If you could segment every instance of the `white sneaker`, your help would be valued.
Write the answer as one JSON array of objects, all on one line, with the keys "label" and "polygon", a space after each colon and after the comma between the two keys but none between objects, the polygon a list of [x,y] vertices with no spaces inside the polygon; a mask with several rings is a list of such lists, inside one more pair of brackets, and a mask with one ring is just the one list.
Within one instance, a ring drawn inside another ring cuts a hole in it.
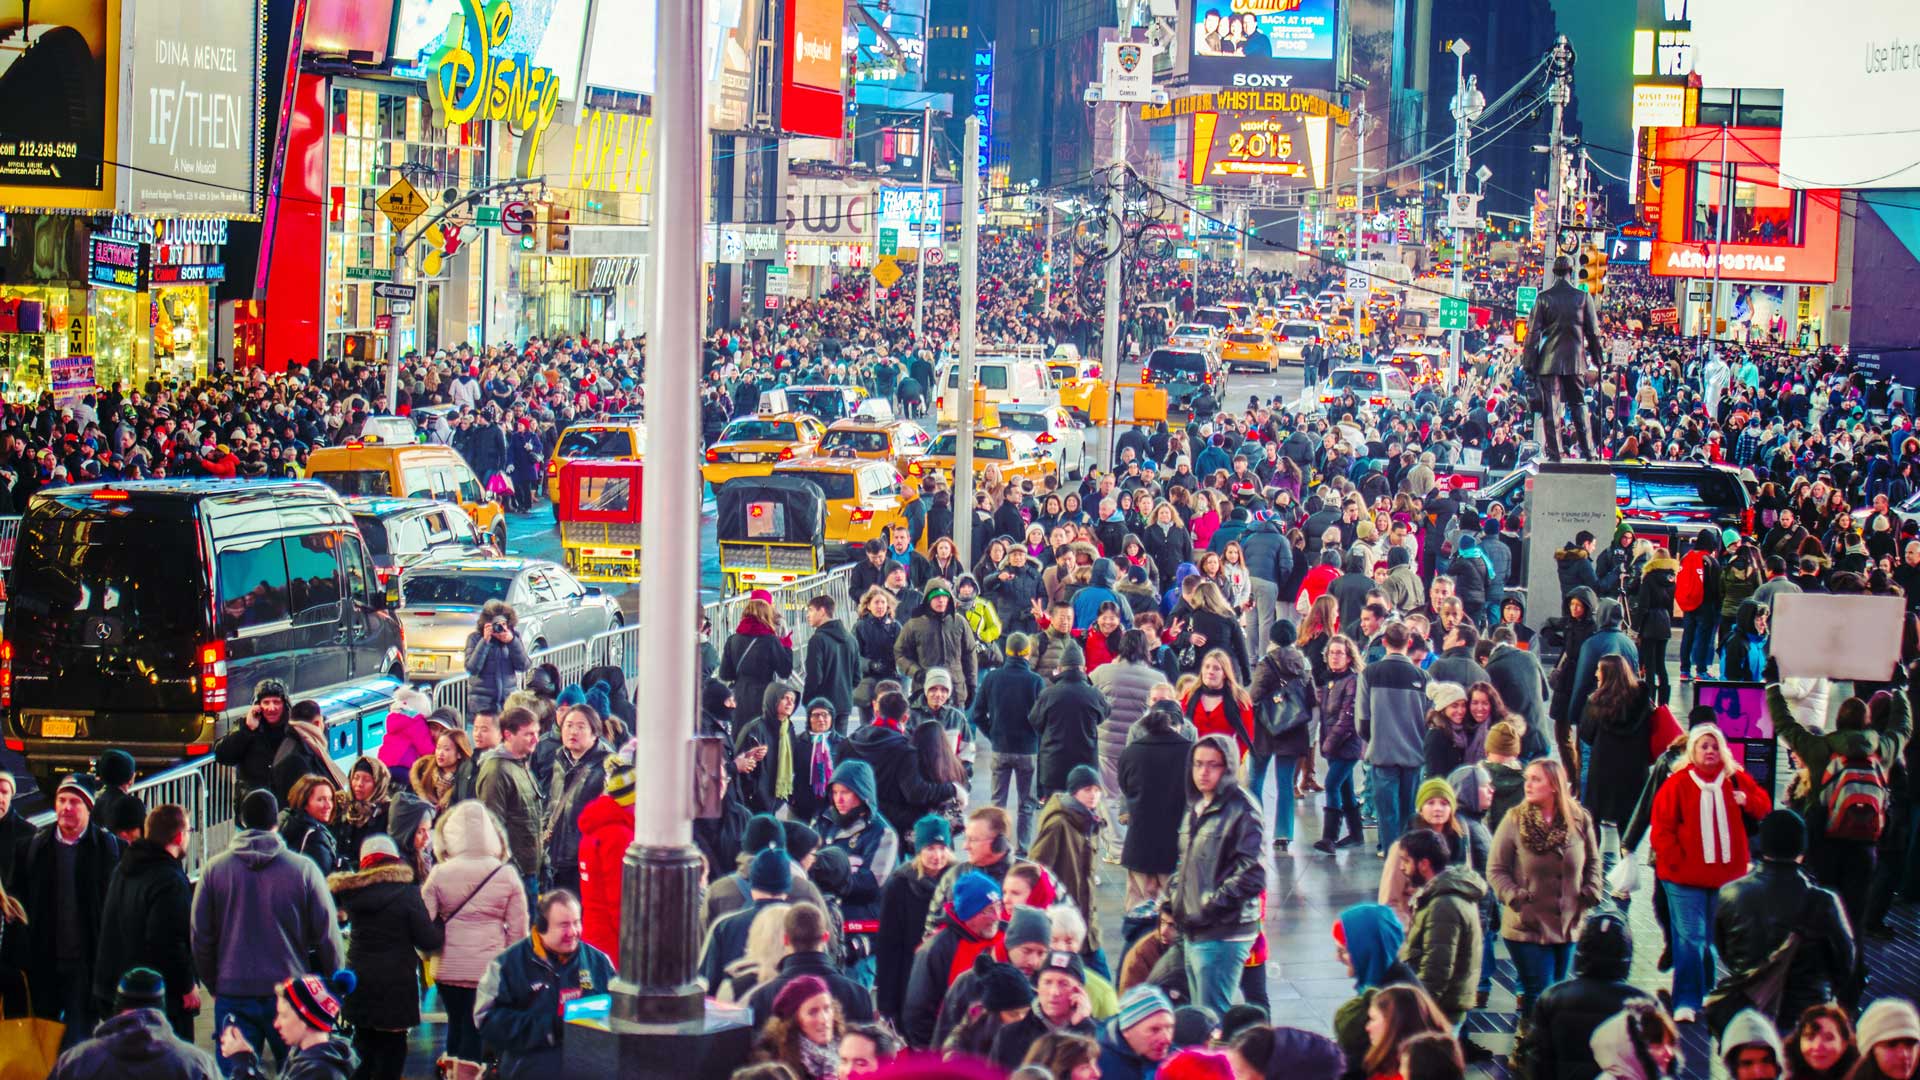
[{"label": "white sneaker", "polygon": [[1674,1010],[1673,1017],[1674,1022],[1678,1024],[1693,1023],[1697,1021],[1697,1017],[1696,1010],[1689,1008],[1682,1008]]}]

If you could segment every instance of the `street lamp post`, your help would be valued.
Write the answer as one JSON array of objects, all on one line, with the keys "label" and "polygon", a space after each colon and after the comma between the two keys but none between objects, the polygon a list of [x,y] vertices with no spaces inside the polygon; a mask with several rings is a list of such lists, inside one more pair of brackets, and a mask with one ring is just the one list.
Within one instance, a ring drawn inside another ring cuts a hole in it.
[{"label": "street lamp post", "polygon": [[[1477,87],[1477,79],[1470,81],[1464,72],[1464,58],[1470,49],[1464,40],[1456,39],[1451,49],[1457,59],[1457,88],[1452,104],[1452,115],[1456,123],[1454,154],[1454,194],[1465,194],[1469,161],[1468,137],[1470,126],[1484,111],[1484,96]],[[1455,220],[1452,294],[1456,299],[1463,296],[1463,269],[1466,246],[1467,228],[1456,214]],[[1449,390],[1458,384],[1462,364],[1463,330],[1455,329],[1452,333],[1450,362],[1446,377],[1446,384]]]}]

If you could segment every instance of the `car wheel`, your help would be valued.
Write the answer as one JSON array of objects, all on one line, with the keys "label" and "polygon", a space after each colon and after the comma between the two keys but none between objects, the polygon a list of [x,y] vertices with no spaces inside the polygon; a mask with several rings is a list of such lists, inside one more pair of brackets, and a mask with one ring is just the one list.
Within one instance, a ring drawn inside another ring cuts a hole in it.
[{"label": "car wheel", "polygon": [[531,652],[536,653],[543,652],[549,648],[547,641],[543,638],[536,638],[532,643],[532,647]]},{"label": "car wheel", "polygon": [[[493,542],[500,554],[504,556],[507,552],[507,526],[504,512],[496,521],[492,529]],[[558,524],[556,519],[556,529]]]},{"label": "car wheel", "polygon": [[611,617],[608,632],[616,631],[623,628],[624,624],[624,619],[620,613],[614,612]]}]

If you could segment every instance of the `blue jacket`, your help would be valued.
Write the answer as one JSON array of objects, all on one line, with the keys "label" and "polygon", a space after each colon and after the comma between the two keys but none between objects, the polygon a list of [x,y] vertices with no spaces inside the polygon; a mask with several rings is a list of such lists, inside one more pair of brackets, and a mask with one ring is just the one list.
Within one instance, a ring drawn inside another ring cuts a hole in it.
[{"label": "blue jacket", "polygon": [[615,968],[605,954],[583,941],[572,957],[564,962],[548,953],[535,934],[503,951],[490,962],[476,990],[474,1018],[483,1041],[499,1051],[501,1080],[527,1080],[538,1076],[545,1080],[562,1075],[563,1000],[608,992]]},{"label": "blue jacket", "polygon": [[878,809],[877,787],[872,768],[865,760],[842,760],[832,772],[830,784],[843,786],[858,796],[864,805],[844,823],[830,801],[813,823],[824,845],[846,850],[851,864],[851,872],[841,899],[843,918],[848,921],[879,919],[882,886],[893,870],[899,855],[899,837]]},{"label": "blue jacket", "polygon": [[1624,631],[1625,610],[1615,601],[1603,599],[1598,602],[1597,614],[1599,629],[1582,644],[1574,671],[1574,678],[1567,714],[1570,721],[1577,725],[1583,713],[1585,703],[1595,687],[1595,672],[1601,659],[1608,655],[1616,654],[1625,658],[1630,668],[1637,670],[1640,664],[1637,648],[1631,636]]},{"label": "blue jacket", "polygon": [[1112,589],[1118,575],[1115,565],[1109,558],[1099,558],[1091,566],[1091,582],[1074,593],[1072,603],[1075,627],[1091,627],[1102,603],[1110,601],[1116,603],[1119,609],[1123,627],[1132,625],[1134,616],[1129,602]]},{"label": "blue jacket", "polygon": [[1099,1074],[1102,1080],[1151,1080],[1159,1065],[1141,1056],[1127,1044],[1116,1017],[1102,1023],[1095,1038],[1099,1048]]},{"label": "blue jacket", "polygon": [[[970,705],[969,718],[976,731],[987,737],[996,753],[1013,754],[1034,754],[1038,752],[1038,737],[1028,720],[1032,707],[1047,684],[1023,657],[1010,657],[1005,664],[991,670],[982,681]],[[902,827],[911,828],[912,822],[902,823]]]}]

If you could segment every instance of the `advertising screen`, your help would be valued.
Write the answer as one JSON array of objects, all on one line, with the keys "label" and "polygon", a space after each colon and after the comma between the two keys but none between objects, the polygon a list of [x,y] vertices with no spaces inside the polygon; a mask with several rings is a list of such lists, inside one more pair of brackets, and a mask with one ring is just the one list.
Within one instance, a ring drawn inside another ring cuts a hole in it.
[{"label": "advertising screen", "polygon": [[656,5],[644,3],[595,4],[593,38],[588,53],[583,81],[587,86],[631,93],[652,94],[655,86]]},{"label": "advertising screen", "polygon": [[[551,70],[563,100],[572,100],[576,91],[586,14],[586,0],[515,0],[510,4],[511,20],[506,37],[495,53],[504,56],[527,55],[532,66]],[[442,43],[454,44],[460,39],[449,30],[449,20],[465,10],[467,0],[403,0],[394,35],[393,57],[400,66],[396,74],[423,75],[418,65]]]},{"label": "advertising screen", "polygon": [[1196,184],[1235,186],[1324,186],[1329,118],[1282,113],[1226,110],[1216,113],[1195,114],[1193,132],[1194,157],[1189,175]]},{"label": "advertising screen", "polygon": [[843,135],[844,7],[838,0],[786,0],[786,47],[783,51],[783,73],[781,127],[788,132],[829,138]]},{"label": "advertising screen", "polygon": [[304,49],[325,56],[345,56],[362,53],[372,65],[383,63],[389,54],[394,20],[399,0],[355,0],[350,3],[323,3],[310,6],[304,26]]},{"label": "advertising screen", "polygon": [[898,229],[900,246],[940,246],[944,220],[944,190],[940,188],[881,188],[880,193],[879,227]]},{"label": "advertising screen", "polygon": [[[116,158],[119,123],[119,87],[120,5],[106,0],[75,0],[57,5],[10,5],[1,16],[0,45],[0,117],[0,202],[12,207],[110,210],[115,196],[110,160]],[[24,36],[19,31],[21,11],[32,23]],[[14,38],[31,39],[23,49]]]},{"label": "advertising screen", "polygon": [[1338,24],[1338,0],[1194,0],[1190,25],[1190,78],[1193,84],[1252,89],[1332,88]]},{"label": "advertising screen", "polygon": [[[1779,87],[1783,94],[1781,167],[1787,187],[1810,189],[1829,188],[1902,189],[1920,187],[1920,126],[1913,122],[1912,105],[1920,77],[1920,7],[1911,0],[1853,0],[1844,7],[1844,17],[1813,17],[1806,4],[1781,0],[1690,0],[1689,12],[1697,39],[1713,43],[1699,52],[1699,71],[1708,86]],[[1780,27],[1791,27],[1791,48],[1782,48]]]},{"label": "advertising screen", "polygon": [[139,214],[217,214],[243,217],[258,212],[258,120],[264,4],[259,0],[205,0],[196,6],[141,2],[131,7],[132,55],[125,160],[132,167],[120,173],[124,210]]}]

